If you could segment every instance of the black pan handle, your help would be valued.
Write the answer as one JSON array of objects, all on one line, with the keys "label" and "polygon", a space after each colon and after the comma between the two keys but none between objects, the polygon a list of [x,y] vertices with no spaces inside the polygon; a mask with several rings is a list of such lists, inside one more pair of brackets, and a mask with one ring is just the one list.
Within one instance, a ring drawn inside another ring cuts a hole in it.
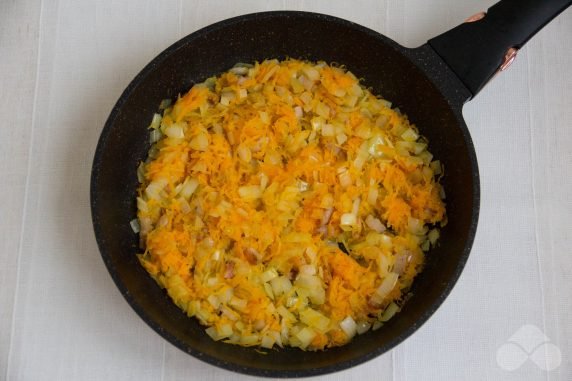
[{"label": "black pan handle", "polygon": [[447,64],[468,89],[474,97],[499,69],[504,69],[512,62],[518,50],[532,37],[550,21],[572,4],[572,0],[502,0],[488,9],[487,13],[478,14],[470,18],[464,23],[432,39],[428,43],[434,50]]}]

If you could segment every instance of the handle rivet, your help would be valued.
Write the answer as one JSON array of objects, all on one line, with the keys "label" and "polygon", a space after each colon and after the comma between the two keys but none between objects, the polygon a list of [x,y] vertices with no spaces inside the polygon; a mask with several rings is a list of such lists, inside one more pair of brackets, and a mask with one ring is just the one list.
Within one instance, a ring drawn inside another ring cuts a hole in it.
[{"label": "handle rivet", "polygon": [[480,20],[485,17],[486,13],[487,12],[480,12],[471,16],[465,20],[465,22],[470,23],[470,22],[474,22]]},{"label": "handle rivet", "polygon": [[514,61],[517,55],[518,49],[514,48],[509,48],[505,54],[503,61],[503,62],[499,68],[499,71],[503,71],[507,69]]}]

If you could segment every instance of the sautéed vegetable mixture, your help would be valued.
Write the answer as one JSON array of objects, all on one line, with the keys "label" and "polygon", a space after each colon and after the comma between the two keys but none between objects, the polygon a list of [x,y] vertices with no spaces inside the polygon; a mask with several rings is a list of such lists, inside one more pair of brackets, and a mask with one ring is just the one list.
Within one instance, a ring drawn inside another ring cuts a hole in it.
[{"label": "saut\u00e9ed vegetable mixture", "polygon": [[350,71],[330,65],[290,59],[238,65],[228,71],[194,86],[173,104],[164,100],[150,125],[151,147],[147,161],[138,168],[140,186],[137,201],[138,218],[131,223],[139,233],[144,252],[138,255],[141,264],[182,310],[206,327],[206,332],[212,339],[245,346],[278,347],[290,346],[312,351],[345,344],[356,335],[378,328],[400,310],[416,275],[423,269],[424,253],[439,240],[438,227],[446,224],[444,194],[438,180],[443,168],[427,149],[427,141],[399,110],[366,89]]}]

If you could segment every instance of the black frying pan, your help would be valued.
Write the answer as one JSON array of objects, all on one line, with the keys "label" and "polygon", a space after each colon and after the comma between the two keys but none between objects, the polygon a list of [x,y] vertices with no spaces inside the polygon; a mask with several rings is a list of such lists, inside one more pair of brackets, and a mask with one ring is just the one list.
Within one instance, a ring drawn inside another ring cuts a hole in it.
[{"label": "black frying pan", "polygon": [[[101,254],[118,288],[139,316],[163,337],[182,350],[209,363],[231,370],[255,375],[285,377],[317,375],[351,367],[388,351],[409,336],[435,312],[454,286],[467,260],[476,230],[479,207],[479,177],[474,148],[461,112],[464,103],[474,96],[499,69],[509,64],[513,53],[549,21],[570,5],[572,0],[503,0],[488,10],[483,19],[463,24],[415,49],[408,49],[373,31],[345,20],[319,14],[300,12],[270,12],[245,15],[217,23],[185,37],[163,52],[142,70],[126,89],[113,109],[101,135],[94,159],[91,182],[91,204],[94,229]],[[135,196],[138,185],[136,170],[140,161],[144,160],[149,148],[147,127],[162,98],[173,98],[189,89],[192,85],[232,67],[235,63],[287,57],[342,63],[357,76],[365,79],[365,84],[400,108],[430,141],[430,150],[445,166],[444,186],[447,196],[448,225],[442,230],[440,246],[428,253],[426,268],[414,283],[412,297],[398,314],[380,329],[354,338],[348,345],[319,352],[306,352],[296,349],[272,350],[263,355],[256,350],[212,341],[201,326],[178,309],[139,264],[135,255],[139,250],[137,237],[128,224],[136,215]]]}]

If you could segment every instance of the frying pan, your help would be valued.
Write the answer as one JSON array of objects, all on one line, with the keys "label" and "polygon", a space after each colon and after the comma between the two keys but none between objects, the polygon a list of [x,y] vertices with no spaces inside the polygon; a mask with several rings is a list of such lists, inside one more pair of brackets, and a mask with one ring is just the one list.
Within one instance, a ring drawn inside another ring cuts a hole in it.
[{"label": "frying pan", "polygon": [[[454,286],[467,260],[476,231],[479,208],[479,176],[474,147],[461,113],[463,104],[475,96],[496,72],[507,67],[520,47],[549,21],[570,5],[571,0],[502,0],[487,11],[415,49],[405,48],[379,33],[342,19],[315,13],[283,11],[250,14],[226,20],[197,31],[172,45],[146,66],[127,87],[114,107],[100,137],[93,164],[91,182],[91,203],[93,226],[102,257],[119,290],[139,316],[164,338],[185,352],[214,365],[235,371],[259,376],[292,377],[316,375],[340,370],[362,363],[391,349],[416,331],[439,307]],[[195,319],[190,319],[176,307],[139,264],[135,255],[139,250],[137,237],[128,224],[136,215],[135,197],[138,184],[136,170],[150,148],[147,127],[161,100],[186,92],[192,85],[231,68],[235,63],[286,57],[342,63],[369,87],[401,109],[429,140],[429,149],[445,166],[445,175],[442,180],[446,193],[448,224],[441,231],[440,245],[428,253],[425,270],[416,278],[412,289],[413,295],[398,314],[380,329],[354,338],[348,345],[319,352],[307,352],[291,348],[271,350],[264,354],[254,349],[225,344],[210,339]]]}]

